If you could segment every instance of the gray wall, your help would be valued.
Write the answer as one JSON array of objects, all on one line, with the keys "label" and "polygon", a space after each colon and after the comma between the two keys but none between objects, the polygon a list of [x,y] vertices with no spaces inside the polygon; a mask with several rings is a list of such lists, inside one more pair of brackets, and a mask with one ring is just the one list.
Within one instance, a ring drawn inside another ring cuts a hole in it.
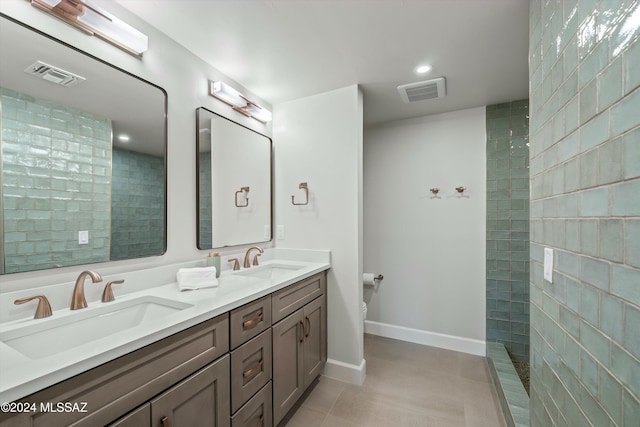
[{"label": "gray wall", "polygon": [[[530,60],[531,272],[531,331],[532,369],[531,426],[638,426],[640,415],[640,151],[640,28],[638,21],[640,6],[639,2],[554,1],[532,0],[530,4]],[[546,246],[555,250],[555,268],[552,284],[543,279],[543,250]]]}]

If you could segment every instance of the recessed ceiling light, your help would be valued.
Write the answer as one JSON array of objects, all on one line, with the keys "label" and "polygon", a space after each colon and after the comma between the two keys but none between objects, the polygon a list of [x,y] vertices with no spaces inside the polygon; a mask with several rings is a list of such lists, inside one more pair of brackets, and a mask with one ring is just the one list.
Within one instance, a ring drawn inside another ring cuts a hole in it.
[{"label": "recessed ceiling light", "polygon": [[122,142],[128,142],[130,141],[130,137],[128,135],[124,134],[120,134],[118,137],[118,139]]},{"label": "recessed ceiling light", "polygon": [[424,74],[430,71],[432,67],[429,65],[420,65],[422,66],[418,66],[415,70],[416,73],[420,74]]}]

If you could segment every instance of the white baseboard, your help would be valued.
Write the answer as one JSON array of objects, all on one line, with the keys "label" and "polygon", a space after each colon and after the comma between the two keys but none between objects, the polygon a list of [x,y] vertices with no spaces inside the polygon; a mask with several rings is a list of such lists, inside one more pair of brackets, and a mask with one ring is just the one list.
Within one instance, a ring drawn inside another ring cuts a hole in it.
[{"label": "white baseboard", "polygon": [[322,375],[331,378],[356,385],[361,385],[363,384],[366,372],[366,360],[362,359],[360,366],[349,364],[332,359],[327,359]]},{"label": "white baseboard", "polygon": [[426,345],[482,356],[486,356],[486,343],[485,341],[432,332],[376,322],[367,320],[364,327],[365,333]]}]

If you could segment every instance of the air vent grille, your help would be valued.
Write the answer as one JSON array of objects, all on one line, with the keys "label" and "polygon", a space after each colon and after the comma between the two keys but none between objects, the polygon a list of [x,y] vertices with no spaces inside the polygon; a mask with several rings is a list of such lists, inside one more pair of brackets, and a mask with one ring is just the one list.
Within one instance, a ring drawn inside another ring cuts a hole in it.
[{"label": "air vent grille", "polygon": [[398,86],[397,90],[405,103],[411,103],[430,99],[441,98],[446,95],[446,84],[444,76],[431,80]]},{"label": "air vent grille", "polygon": [[85,78],[59,68],[52,66],[41,61],[37,61],[24,70],[25,73],[38,77],[48,81],[54,83],[67,87],[71,87],[85,80]]}]

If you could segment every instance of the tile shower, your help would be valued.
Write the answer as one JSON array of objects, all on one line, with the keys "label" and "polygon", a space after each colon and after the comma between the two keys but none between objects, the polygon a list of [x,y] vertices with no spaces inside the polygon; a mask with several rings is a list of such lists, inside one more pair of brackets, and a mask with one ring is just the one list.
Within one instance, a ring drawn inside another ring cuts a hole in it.
[{"label": "tile shower", "polygon": [[486,289],[487,317],[486,322],[488,342],[502,343],[513,359],[525,362],[529,361],[529,181],[528,100],[517,101],[487,106],[487,278]]}]

